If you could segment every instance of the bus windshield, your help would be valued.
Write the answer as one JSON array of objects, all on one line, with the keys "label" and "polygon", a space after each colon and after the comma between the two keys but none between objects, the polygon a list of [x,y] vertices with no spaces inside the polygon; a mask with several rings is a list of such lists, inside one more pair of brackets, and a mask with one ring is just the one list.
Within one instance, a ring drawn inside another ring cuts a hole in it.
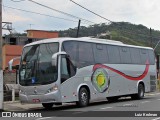
[{"label": "bus windshield", "polygon": [[53,67],[51,63],[52,61],[52,55],[57,52],[58,52],[59,44],[57,43],[48,43],[46,44],[41,44],[30,46],[25,47],[23,50],[23,52],[20,66],[19,73],[19,84],[24,86],[41,85],[49,84],[54,82],[57,80],[58,72],[58,68],[54,66]]}]

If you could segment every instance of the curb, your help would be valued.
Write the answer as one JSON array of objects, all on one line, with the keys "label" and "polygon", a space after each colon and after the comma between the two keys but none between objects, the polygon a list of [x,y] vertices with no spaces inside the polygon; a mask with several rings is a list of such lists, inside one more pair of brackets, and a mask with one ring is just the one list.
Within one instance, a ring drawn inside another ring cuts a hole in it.
[{"label": "curb", "polygon": [[6,104],[10,103],[8,104],[15,103],[22,103],[19,101],[6,101],[2,103]]}]

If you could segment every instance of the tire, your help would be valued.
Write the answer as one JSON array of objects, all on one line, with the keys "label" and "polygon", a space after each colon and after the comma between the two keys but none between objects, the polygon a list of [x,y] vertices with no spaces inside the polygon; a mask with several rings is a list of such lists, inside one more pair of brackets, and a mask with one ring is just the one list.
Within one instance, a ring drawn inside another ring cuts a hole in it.
[{"label": "tire", "polygon": [[138,93],[133,95],[131,95],[131,98],[135,100],[138,100],[144,98],[144,94],[145,90],[144,89],[144,85],[143,84],[139,84],[138,87]]},{"label": "tire", "polygon": [[118,101],[119,97],[107,97],[107,100],[110,102],[114,102]]},{"label": "tire", "polygon": [[53,103],[42,103],[42,106],[46,109],[52,109],[53,105]]},{"label": "tire", "polygon": [[89,93],[86,88],[82,87],[79,91],[78,98],[79,96],[79,100],[80,101],[76,102],[79,107],[83,107],[88,106],[89,102]]}]

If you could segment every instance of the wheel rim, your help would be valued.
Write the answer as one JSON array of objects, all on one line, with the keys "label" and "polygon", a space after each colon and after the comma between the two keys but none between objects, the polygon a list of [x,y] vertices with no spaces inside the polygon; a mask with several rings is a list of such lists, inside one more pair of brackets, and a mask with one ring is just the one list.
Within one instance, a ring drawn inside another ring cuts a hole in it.
[{"label": "wheel rim", "polygon": [[88,96],[87,98],[87,93],[86,92],[82,92],[81,96],[81,100],[83,104],[87,104]]}]

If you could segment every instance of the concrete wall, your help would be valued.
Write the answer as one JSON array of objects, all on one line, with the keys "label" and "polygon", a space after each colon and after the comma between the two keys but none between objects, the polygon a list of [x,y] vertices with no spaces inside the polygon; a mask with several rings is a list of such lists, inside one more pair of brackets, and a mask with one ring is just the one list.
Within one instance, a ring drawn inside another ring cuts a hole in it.
[{"label": "concrete wall", "polygon": [[[7,66],[8,68],[8,62],[12,59],[16,57],[21,56],[23,46],[15,45],[4,45],[3,48],[2,53],[3,51],[3,71]],[[21,61],[17,60],[12,64],[15,65],[19,64],[19,62]]]},{"label": "concrete wall", "polygon": [[27,30],[27,37],[30,38],[57,38],[58,36],[58,32],[47,31],[37,30]]}]

